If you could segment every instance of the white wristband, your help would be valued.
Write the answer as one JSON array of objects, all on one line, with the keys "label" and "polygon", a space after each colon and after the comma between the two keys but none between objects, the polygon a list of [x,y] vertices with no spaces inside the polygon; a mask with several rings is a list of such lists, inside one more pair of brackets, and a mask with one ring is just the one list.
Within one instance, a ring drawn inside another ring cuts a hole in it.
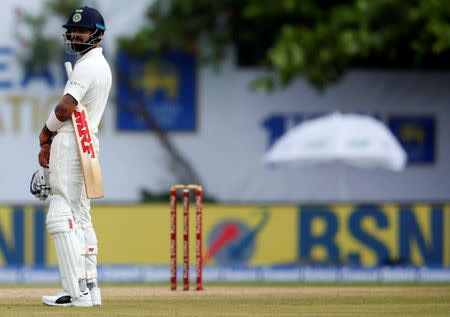
[{"label": "white wristband", "polygon": [[50,114],[46,122],[46,125],[48,129],[52,132],[55,132],[65,124],[65,122],[62,122],[57,118],[55,113],[53,109]]}]

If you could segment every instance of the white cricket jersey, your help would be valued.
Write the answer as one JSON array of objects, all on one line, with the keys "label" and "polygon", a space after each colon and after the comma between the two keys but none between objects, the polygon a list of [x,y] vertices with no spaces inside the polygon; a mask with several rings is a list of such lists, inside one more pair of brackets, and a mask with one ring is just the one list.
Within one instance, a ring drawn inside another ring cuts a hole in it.
[{"label": "white cricket jersey", "polygon": [[[92,133],[97,133],[99,124],[105,109],[111,85],[112,79],[111,71],[108,63],[102,53],[102,48],[98,47],[89,51],[78,60],[74,66],[73,70],[67,81],[64,91],[64,95],[69,94],[75,98],[82,105],[86,106],[91,129]],[[70,119],[66,124],[59,129],[58,132],[69,131],[75,130]]]}]

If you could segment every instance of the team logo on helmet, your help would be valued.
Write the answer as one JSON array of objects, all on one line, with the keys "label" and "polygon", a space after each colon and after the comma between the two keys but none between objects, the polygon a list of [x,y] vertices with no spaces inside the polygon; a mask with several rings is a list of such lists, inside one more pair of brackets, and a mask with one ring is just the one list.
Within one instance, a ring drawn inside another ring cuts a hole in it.
[{"label": "team logo on helmet", "polygon": [[80,13],[79,14],[78,12],[74,14],[72,19],[74,23],[75,22],[76,23],[80,21],[82,17]]}]

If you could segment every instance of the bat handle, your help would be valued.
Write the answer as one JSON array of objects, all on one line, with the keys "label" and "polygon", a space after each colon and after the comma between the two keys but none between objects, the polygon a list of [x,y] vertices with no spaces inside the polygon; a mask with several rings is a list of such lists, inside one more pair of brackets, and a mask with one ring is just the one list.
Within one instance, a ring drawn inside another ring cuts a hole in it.
[{"label": "bat handle", "polygon": [[65,62],[64,64],[66,71],[68,77],[69,77],[72,71],[72,66],[71,62]]}]

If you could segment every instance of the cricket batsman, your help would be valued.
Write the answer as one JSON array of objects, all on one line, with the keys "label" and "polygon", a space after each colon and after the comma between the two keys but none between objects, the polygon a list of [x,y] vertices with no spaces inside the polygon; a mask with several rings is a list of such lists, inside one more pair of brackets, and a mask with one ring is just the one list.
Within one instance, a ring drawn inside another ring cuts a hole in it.
[{"label": "cricket batsman", "polygon": [[92,7],[85,6],[74,11],[63,26],[66,30],[64,36],[67,53],[78,55],[78,59],[67,81],[62,98],[50,114],[39,136],[40,150],[38,157],[41,168],[33,174],[30,186],[31,193],[44,200],[50,195],[51,199],[46,218],[47,229],[54,243],[63,290],[54,296],[43,296],[42,300],[45,305],[54,306],[101,306],[101,296],[97,280],[97,238],[92,224],[90,212],[90,201],[86,195],[85,187],[74,129],[71,119],[72,114],[79,103],[86,107],[92,133],[91,137],[97,156],[99,151],[99,146],[96,134],[104,112],[111,86],[112,78],[111,71],[100,47],[106,28],[102,15]]}]

